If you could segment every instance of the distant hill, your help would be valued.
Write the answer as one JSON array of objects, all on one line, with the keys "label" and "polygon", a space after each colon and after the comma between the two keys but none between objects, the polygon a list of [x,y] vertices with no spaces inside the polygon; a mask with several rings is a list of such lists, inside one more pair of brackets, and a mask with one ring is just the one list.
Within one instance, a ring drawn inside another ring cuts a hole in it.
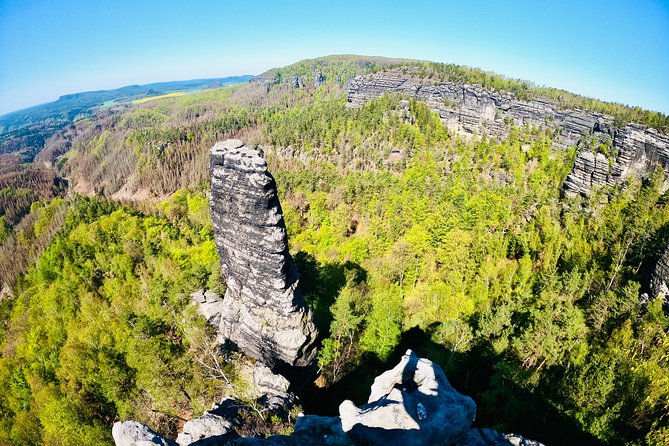
[{"label": "distant hill", "polygon": [[133,85],[111,90],[104,90],[76,93],[61,96],[58,100],[13,112],[0,116],[0,154],[14,152],[24,152],[24,156],[28,161],[40,150],[45,140],[62,128],[79,118],[88,116],[100,108],[121,104],[144,98],[179,92],[194,92],[239,83],[247,82],[253,76],[247,75],[218,78],[163,82],[143,85]]},{"label": "distant hill", "polygon": [[100,90],[63,95],[56,101],[39,105],[16,111],[0,116],[0,134],[15,131],[30,125],[48,120],[72,120],[79,114],[87,112],[92,108],[114,103],[127,102],[137,99],[177,92],[190,92],[214,88],[237,83],[247,82],[252,76],[248,75],[230,77],[163,82],[140,85],[132,85],[110,90]]}]

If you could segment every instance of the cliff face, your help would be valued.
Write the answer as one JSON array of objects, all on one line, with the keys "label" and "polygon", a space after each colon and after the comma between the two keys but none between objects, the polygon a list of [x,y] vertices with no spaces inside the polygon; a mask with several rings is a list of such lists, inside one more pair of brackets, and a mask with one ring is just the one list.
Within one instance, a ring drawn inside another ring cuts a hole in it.
[{"label": "cliff face", "polygon": [[228,140],[214,146],[211,152],[211,212],[216,244],[224,274],[227,280],[227,289],[220,310],[219,331],[222,337],[235,343],[242,351],[275,369],[282,370],[287,367],[304,367],[311,364],[316,354],[315,342],[317,333],[310,310],[297,290],[298,275],[292,263],[288,250],[286,230],[274,180],[267,170],[267,165],[258,150],[247,147],[237,140]]},{"label": "cliff face", "polygon": [[665,306],[669,305],[669,247],[667,247],[657,262],[650,281],[650,298],[654,299],[658,298],[663,300]]},{"label": "cliff face", "polygon": [[660,165],[665,169],[664,189],[669,188],[669,136],[660,133],[654,129],[637,124],[630,124],[618,129],[614,125],[613,118],[606,115],[578,110],[563,110],[550,100],[537,98],[526,101],[519,100],[512,94],[486,90],[476,85],[449,83],[435,85],[391,71],[354,77],[348,88],[349,107],[358,107],[370,100],[385,94],[394,93],[424,101],[430,108],[438,113],[446,126],[452,131],[464,134],[476,134],[500,138],[507,136],[511,122],[519,126],[527,124],[558,130],[557,145],[566,147],[579,144],[583,136],[611,147],[611,163],[605,155],[595,155],[591,149],[584,147],[579,154],[573,171],[565,182],[564,190],[567,195],[589,195],[592,186],[618,183],[632,176],[644,176]]},{"label": "cliff face", "polygon": [[601,153],[595,154],[591,151],[585,150],[578,154],[574,168],[566,180],[564,186],[565,192],[569,194],[578,194],[587,196],[595,185],[615,185],[631,177],[645,177],[659,167],[665,168],[665,178],[662,191],[669,189],[669,137],[661,134],[654,129],[635,124],[629,124],[622,128],[613,130],[612,140],[613,155],[610,159]]}]

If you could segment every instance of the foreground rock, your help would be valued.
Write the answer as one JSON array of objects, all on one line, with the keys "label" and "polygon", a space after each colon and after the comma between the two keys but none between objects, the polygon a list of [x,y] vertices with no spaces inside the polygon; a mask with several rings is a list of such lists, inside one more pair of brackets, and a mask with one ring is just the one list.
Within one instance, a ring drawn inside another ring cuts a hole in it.
[{"label": "foreground rock", "polygon": [[350,401],[343,402],[340,406],[340,416],[343,429],[355,444],[389,444],[393,442],[407,446],[431,444],[458,444],[466,435],[475,417],[476,406],[473,400],[457,392],[449,383],[442,369],[427,359],[419,359],[412,351],[407,351],[397,366],[377,377],[372,386],[368,403],[358,408]]},{"label": "foreground rock", "polygon": [[[504,434],[488,429],[470,428],[475,416],[475,404],[472,399],[457,392],[449,383],[442,369],[427,359],[419,358],[409,349],[396,367],[375,378],[367,404],[357,408],[352,401],[344,401],[340,406],[338,418],[308,415],[297,418],[292,435],[263,438],[240,438],[236,432],[243,430],[247,418],[238,416],[245,407],[232,399],[226,400],[199,418],[187,422],[178,438],[179,446],[220,444],[258,446],[308,446],[327,445],[338,446],[367,445],[492,446],[543,446],[539,443],[513,434]],[[116,435],[117,426],[135,422],[127,422],[114,425],[114,436],[117,446],[139,445]],[[147,443],[152,444],[173,444],[169,443]],[[160,441],[169,442],[161,437]]]},{"label": "foreground rock", "polygon": [[350,107],[358,107],[370,100],[385,94],[392,93],[421,100],[440,115],[442,122],[452,131],[462,134],[476,134],[502,138],[508,135],[511,123],[520,126],[528,125],[544,127],[557,132],[556,145],[565,147],[579,145],[584,135],[598,144],[609,146],[610,156],[595,155],[592,148],[585,144],[581,149],[573,171],[565,183],[564,190],[567,195],[589,195],[593,186],[617,184],[633,176],[644,177],[660,166],[664,168],[665,174],[663,190],[669,189],[669,136],[639,124],[629,124],[621,128],[616,128],[613,117],[577,109],[562,109],[555,103],[547,99],[539,98],[520,100],[511,93],[503,93],[485,89],[480,86],[451,82],[434,85],[400,71],[388,71],[355,77],[349,85],[348,100]]},{"label": "foreground rock", "polygon": [[143,424],[134,421],[116,422],[112,429],[112,435],[116,446],[151,446],[155,445],[164,446],[178,446],[174,441],[161,436]]},{"label": "foreground rock", "polygon": [[286,230],[274,180],[267,170],[267,164],[258,150],[246,146],[238,140],[228,140],[217,144],[211,150],[211,211],[216,243],[227,285],[227,289],[222,303],[219,328],[221,336],[233,342],[245,353],[282,372],[292,368],[308,367],[316,356],[315,342],[317,335],[311,312],[297,290],[298,275],[289,255]]}]

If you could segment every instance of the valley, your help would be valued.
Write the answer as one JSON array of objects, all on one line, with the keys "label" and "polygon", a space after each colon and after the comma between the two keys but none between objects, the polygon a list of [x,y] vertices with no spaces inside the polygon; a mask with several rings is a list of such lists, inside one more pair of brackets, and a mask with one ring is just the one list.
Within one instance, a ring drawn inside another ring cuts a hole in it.
[{"label": "valley", "polygon": [[[669,243],[669,117],[660,113],[604,102],[463,66],[401,59],[345,55],[309,59],[255,76],[160,84],[70,95],[54,103],[2,117],[0,188],[0,444],[113,444],[112,425],[133,419],[170,438],[227,396],[248,405],[234,435],[257,437],[290,433],[296,414],[265,409],[250,389],[248,364],[239,351],[217,348],[221,337],[233,341],[241,351],[272,368],[286,364],[313,367],[311,379],[295,392],[305,413],[332,417],[343,399],[364,405],[375,377],[404,359],[407,348],[432,361],[459,394],[470,396],[477,408],[471,435],[483,435],[479,427],[517,434],[550,445],[589,444],[661,444],[669,440],[669,329],[666,254]],[[200,290],[224,297],[226,312],[213,326],[199,314],[192,295]],[[299,315],[301,338],[293,325],[267,316],[269,310]],[[258,177],[247,181],[243,173],[255,169]],[[251,206],[237,222],[236,210]],[[259,316],[243,312],[257,304]],[[272,354],[262,350],[271,338]],[[294,334],[288,343],[281,329]]]}]

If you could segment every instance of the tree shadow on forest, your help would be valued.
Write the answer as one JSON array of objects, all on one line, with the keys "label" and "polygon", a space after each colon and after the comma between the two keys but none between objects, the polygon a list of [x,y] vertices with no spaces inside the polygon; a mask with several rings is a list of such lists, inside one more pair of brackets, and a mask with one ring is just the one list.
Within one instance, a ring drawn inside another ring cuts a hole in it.
[{"label": "tree shadow on forest", "polygon": [[319,388],[314,385],[306,386],[299,394],[305,413],[329,416],[338,416],[338,407],[345,399],[349,399],[359,406],[366,403],[374,378],[397,364],[407,349],[412,349],[417,356],[429,359],[443,368],[452,386],[462,394],[473,398],[477,405],[476,418],[472,427],[496,429],[504,433],[515,433],[551,446],[570,445],[598,445],[603,444],[590,434],[583,432],[573,420],[561,413],[539,395],[517,385],[497,365],[501,360],[488,348],[476,348],[464,353],[454,352],[432,340],[431,332],[433,327],[423,330],[416,327],[404,333],[398,345],[386,361],[381,361],[372,354],[366,354],[358,366],[341,380],[328,388]]},{"label": "tree shadow on forest", "polygon": [[332,319],[330,308],[335,301],[342,288],[346,285],[348,271],[355,273],[360,281],[365,281],[367,275],[366,270],[356,263],[349,261],[342,263],[333,262],[321,264],[310,254],[300,250],[293,258],[296,268],[300,275],[299,289],[306,302],[313,311],[316,325],[320,332],[320,337],[324,339],[328,336]]}]

